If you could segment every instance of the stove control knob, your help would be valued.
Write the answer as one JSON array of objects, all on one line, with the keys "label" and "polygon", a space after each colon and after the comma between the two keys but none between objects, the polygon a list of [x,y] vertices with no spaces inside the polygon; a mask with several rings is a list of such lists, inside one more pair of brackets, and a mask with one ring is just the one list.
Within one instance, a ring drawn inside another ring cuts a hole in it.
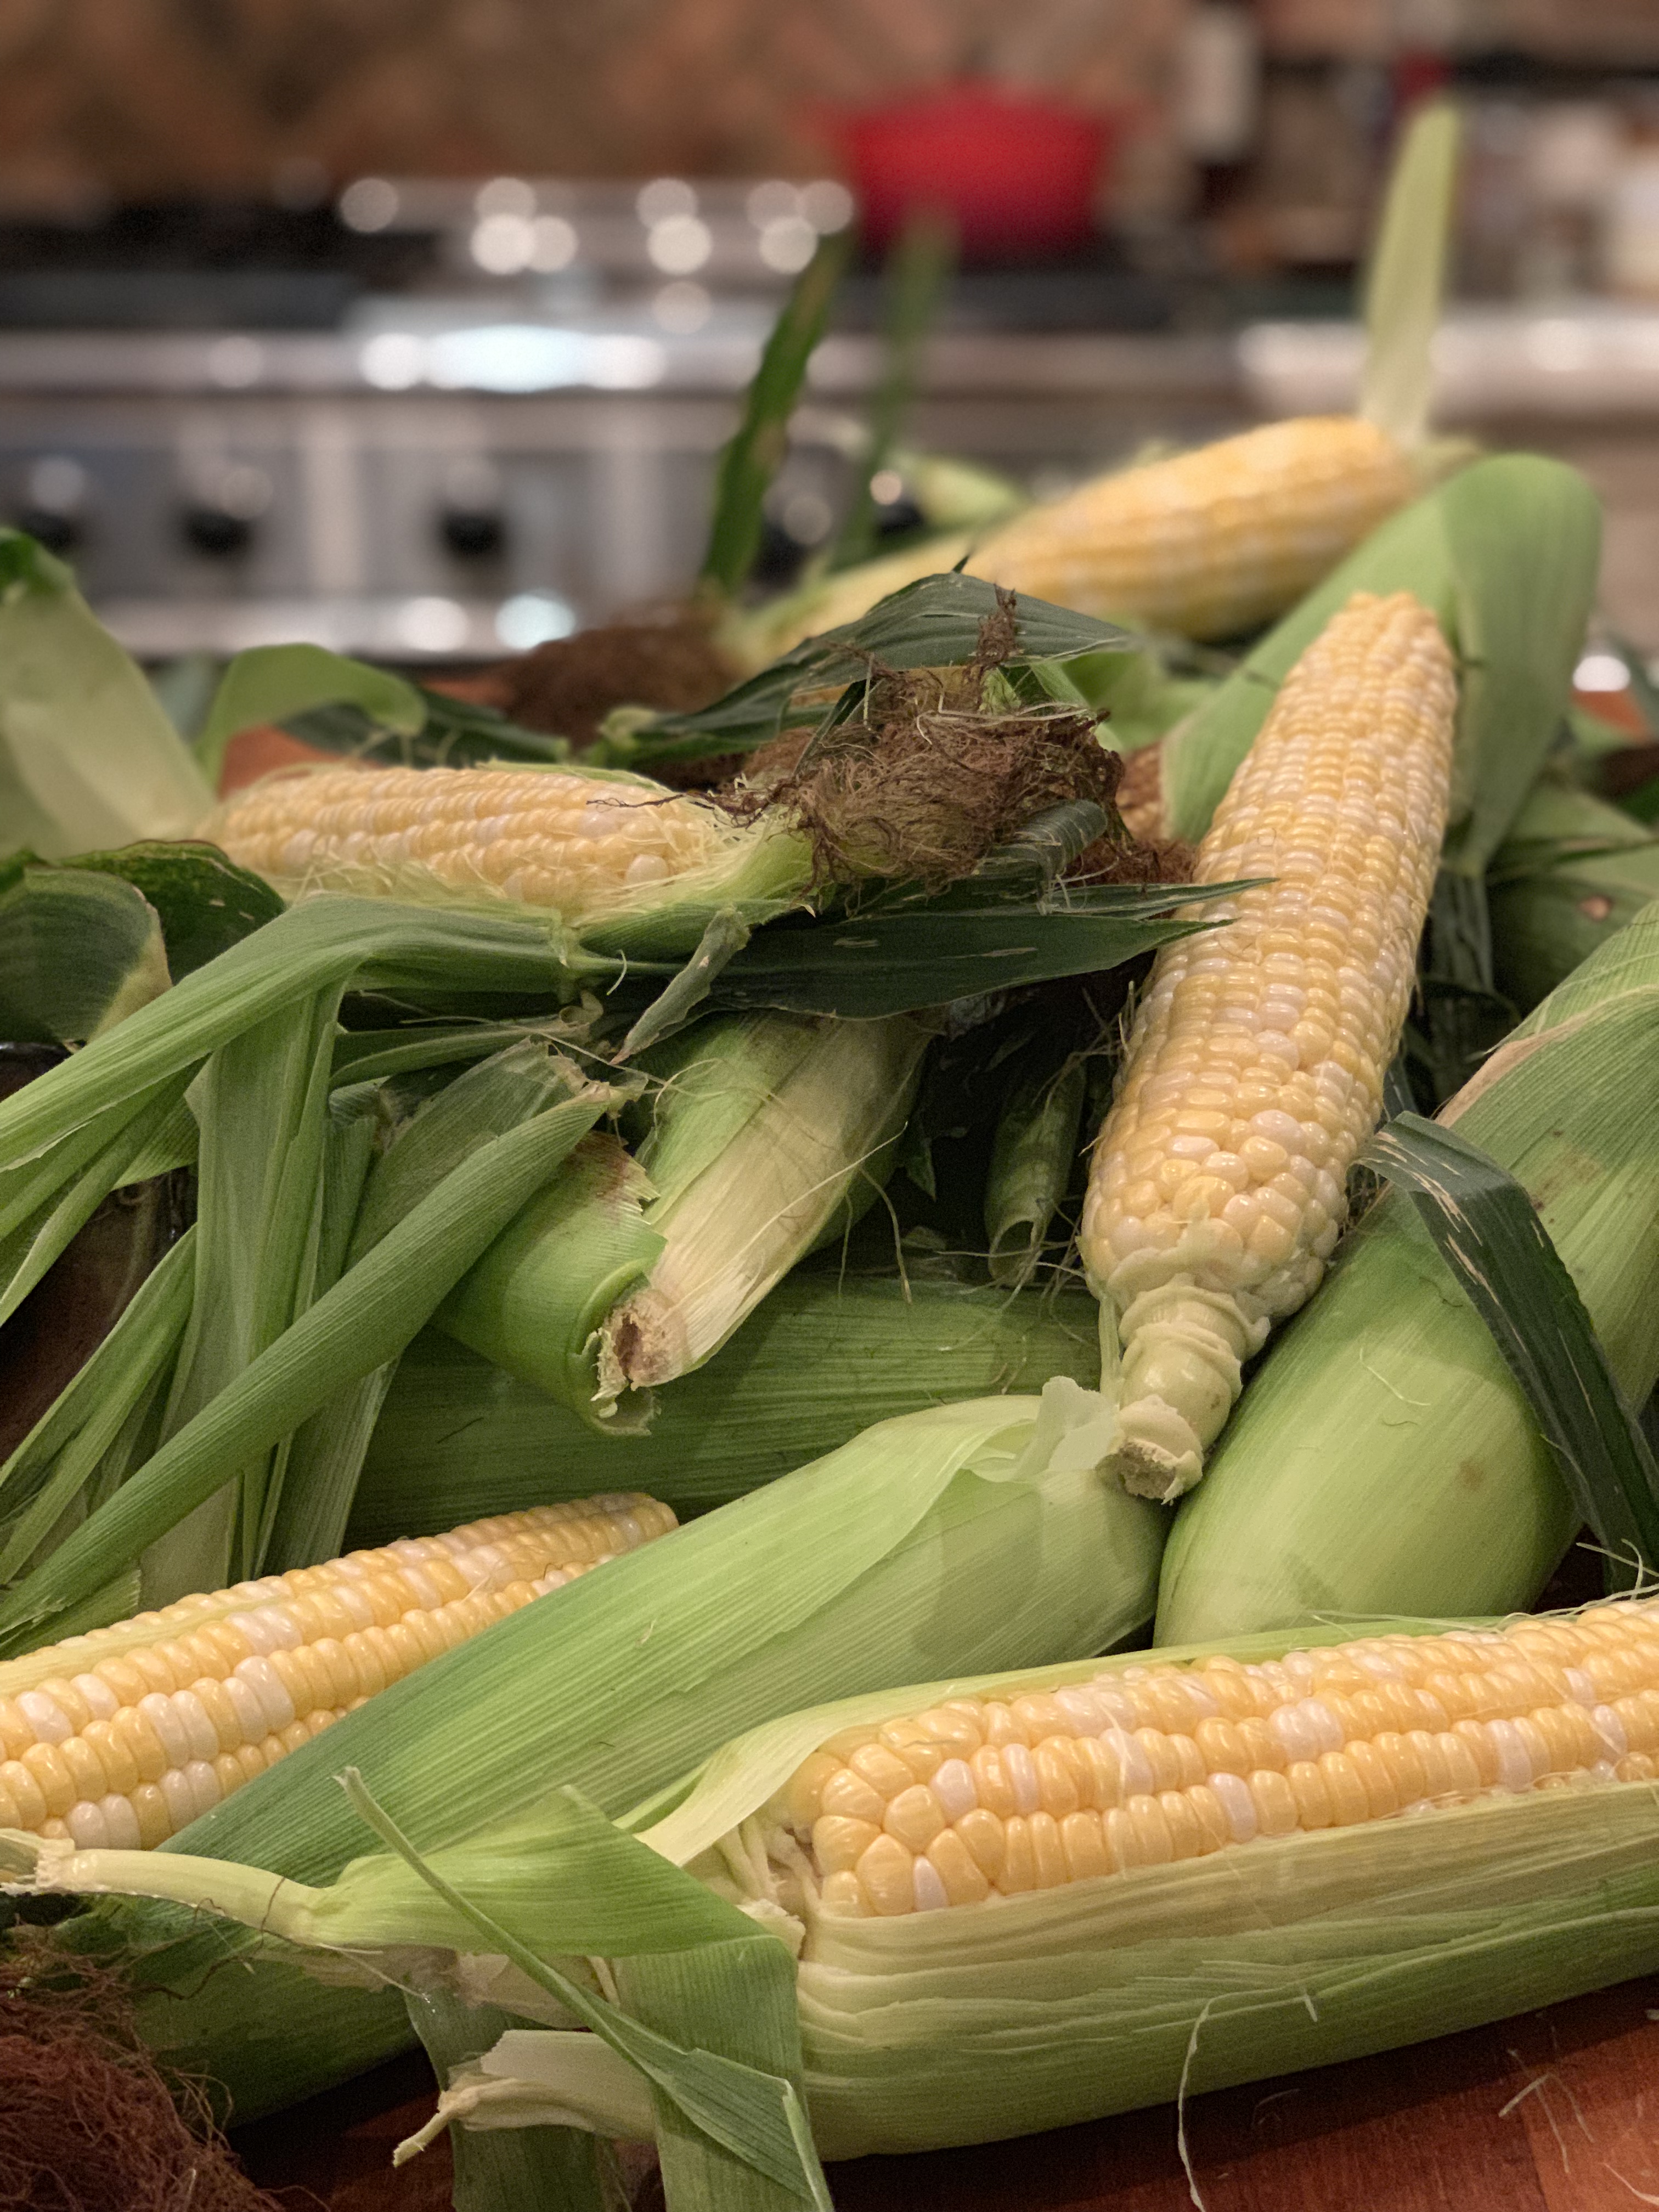
[{"label": "stove control knob", "polygon": [[435,527],[441,544],[451,556],[467,561],[499,556],[506,549],[508,534],[501,477],[494,464],[482,456],[468,456],[453,462],[445,472]]},{"label": "stove control knob", "polygon": [[53,553],[66,553],[83,542],[91,486],[87,471],[77,460],[64,455],[44,455],[30,465],[23,486],[23,497],[15,514],[16,526]]},{"label": "stove control knob", "polygon": [[180,508],[179,528],[185,541],[193,551],[214,557],[232,557],[246,550],[252,542],[254,528],[252,520],[206,501],[190,501]]},{"label": "stove control knob", "polygon": [[447,504],[440,511],[437,527],[441,544],[451,555],[462,559],[488,558],[500,555],[505,549],[507,536],[506,520],[499,509]]},{"label": "stove control knob", "polygon": [[181,502],[177,520],[185,543],[194,551],[215,558],[232,558],[246,552],[254,543],[258,524],[270,502],[270,481],[260,469],[239,464],[222,468],[195,481]]}]

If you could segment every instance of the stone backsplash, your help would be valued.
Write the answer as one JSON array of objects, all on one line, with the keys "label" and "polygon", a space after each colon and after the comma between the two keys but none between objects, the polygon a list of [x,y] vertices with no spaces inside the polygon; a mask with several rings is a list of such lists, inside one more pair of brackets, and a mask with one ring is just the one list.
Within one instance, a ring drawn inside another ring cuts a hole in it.
[{"label": "stone backsplash", "polygon": [[468,174],[816,173],[835,167],[833,143],[817,112],[829,103],[862,103],[972,69],[1060,91],[1086,107],[1124,112],[1131,123],[1119,189],[1129,204],[1155,202],[1175,188],[1164,113],[1184,0],[0,0],[0,207],[61,204],[102,194],[132,198],[203,192],[303,193],[362,172]]}]

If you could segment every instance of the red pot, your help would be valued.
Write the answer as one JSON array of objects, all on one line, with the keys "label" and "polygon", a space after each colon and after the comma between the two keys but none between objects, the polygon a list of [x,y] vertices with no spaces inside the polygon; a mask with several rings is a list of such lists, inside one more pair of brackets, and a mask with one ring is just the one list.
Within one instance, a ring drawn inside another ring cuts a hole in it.
[{"label": "red pot", "polygon": [[833,112],[823,118],[844,151],[860,201],[864,238],[878,248],[890,240],[912,213],[929,210],[951,221],[963,254],[971,258],[1032,258],[1086,244],[1093,231],[1096,192],[1112,136],[1108,120],[1041,96],[1024,96],[970,81],[870,109]]}]

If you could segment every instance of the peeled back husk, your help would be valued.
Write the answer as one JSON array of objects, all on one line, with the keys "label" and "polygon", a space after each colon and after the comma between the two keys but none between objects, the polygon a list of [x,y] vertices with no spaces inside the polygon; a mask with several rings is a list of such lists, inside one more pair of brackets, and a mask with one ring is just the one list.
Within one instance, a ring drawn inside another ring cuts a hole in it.
[{"label": "peeled back husk", "polygon": [[1097,1310],[1085,1292],[1011,1292],[931,1279],[843,1279],[820,1261],[786,1277],[720,1352],[664,1395],[649,1434],[630,1439],[623,1451],[542,1391],[489,1363],[439,1329],[423,1331],[403,1356],[377,1421],[352,1507],[350,1545],[372,1546],[448,1528],[457,1510],[468,1518],[595,1492],[624,1481],[671,1504],[682,1516],[726,1503],[846,1443],[870,1425],[956,1400],[1036,1390],[1056,1374],[1087,1385],[1098,1375]]},{"label": "peeled back husk", "polygon": [[[813,1699],[994,1664],[1034,1665],[1117,1644],[1150,1618],[1165,1516],[1108,1488],[1095,1473],[1109,1435],[1109,1412],[1097,1395],[1060,1379],[1037,1398],[996,1398],[938,1407],[868,1430],[838,1451],[528,1607],[380,1693],[161,1847],[264,1868],[305,1882],[327,1881],[362,1850],[362,1832],[332,1778],[350,1765],[422,1850],[514,1814],[556,1783],[574,1785],[613,1814],[665,1788],[735,1732]],[[283,1953],[253,1972],[209,1971],[233,1952],[245,1966],[258,1946],[159,1905],[107,1907],[73,1940],[121,1944],[143,1990],[142,2030],[170,2063],[226,2084],[242,2118],[296,2100],[374,2063],[409,2039],[401,2001],[376,1990],[318,1988]],[[604,1579],[601,1602],[583,1595]]]},{"label": "peeled back husk", "polygon": [[614,1140],[597,1139],[494,1246],[445,1307],[441,1325],[501,1368],[546,1391],[586,1419],[623,1433],[649,1422],[653,1389],[696,1369],[716,1352],[793,1265],[877,1194],[908,1114],[931,1030],[907,1015],[860,1022],[765,1013],[715,1018],[647,1061],[654,1082],[647,1132],[631,1158]]},{"label": "peeled back husk", "polygon": [[[1178,1512],[1163,1569],[1158,1641],[1181,1643],[1355,1612],[1448,1615],[1523,1608],[1534,1601],[1571,1541],[1577,1516],[1525,1400],[1482,1322],[1442,1261],[1408,1197],[1389,1192],[1346,1238],[1321,1294],[1276,1341],[1249,1382],[1203,1484]],[[1525,1185],[1581,1294],[1623,1390],[1639,1404],[1659,1378],[1659,904],[1652,905],[1545,1000],[1442,1114]]]}]

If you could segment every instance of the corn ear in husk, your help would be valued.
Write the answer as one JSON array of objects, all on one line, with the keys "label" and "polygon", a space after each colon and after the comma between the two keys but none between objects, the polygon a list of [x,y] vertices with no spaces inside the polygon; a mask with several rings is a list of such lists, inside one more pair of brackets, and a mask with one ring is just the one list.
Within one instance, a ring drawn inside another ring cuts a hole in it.
[{"label": "corn ear in husk", "polygon": [[1494,977],[1498,988],[1522,1012],[1536,1003],[1659,894],[1659,839],[1620,809],[1571,784],[1547,777],[1534,787],[1492,862],[1487,877]]},{"label": "corn ear in husk", "polygon": [[[650,1954],[710,1969],[727,1951],[732,1910],[793,1970],[798,2030],[743,2053],[751,2064],[801,2081],[817,2151],[824,2159],[918,2151],[1017,2136],[1407,2044],[1566,1997],[1659,1966],[1659,1816],[1650,1784],[1632,1783],[1493,1796],[1400,1817],[1261,1839],[1217,1856],[1133,1869],[979,1905],[887,1917],[797,1917],[775,1898],[750,1825],[806,1755],[827,1737],[958,1698],[1054,1690],[1135,1662],[1129,1657],[888,1691],[789,1716],[725,1747],[635,1841],[559,1793],[431,1856],[434,1869],[538,1957],[610,1956],[623,2011],[634,2008],[629,1970]],[[440,2112],[469,2127],[527,2127],[580,2121],[608,2135],[659,2131],[659,2106],[622,2051],[597,2050],[536,1987],[477,1956],[478,1940],[389,1856],[360,1858],[330,1887],[303,1889],[208,1861],[68,1850],[7,1838],[6,1869],[25,1888],[145,1892],[276,1927],[297,1943],[396,1950],[399,1968],[555,2026],[514,2028],[480,2063],[458,2069]],[[1197,1658],[1219,1650],[1245,1663],[1352,1635],[1354,1628],[1243,1638],[1166,1656]],[[670,2187],[673,2212],[712,2200]]]},{"label": "corn ear in husk", "polygon": [[879,1186],[912,1102],[930,1030],[908,1017],[852,1023],[762,1014],[715,1018],[653,1056],[650,1124],[635,1155],[601,1139],[503,1235],[446,1306],[442,1326],[499,1366],[540,1387],[586,1419],[626,1431],[649,1420],[653,1389],[696,1369],[718,1351],[787,1269]]},{"label": "corn ear in husk", "polygon": [[1018,1292],[932,1279],[842,1279],[819,1263],[785,1277],[719,1354],[665,1394],[649,1433],[630,1439],[626,1452],[543,1392],[483,1360],[441,1330],[427,1329],[410,1346],[390,1382],[352,1504],[349,1547],[374,1545],[445,1528],[453,1521],[598,1492],[623,1479],[688,1514],[722,1504],[844,1443],[871,1425],[954,1400],[1036,1391],[1054,1375],[1090,1385],[1098,1375],[1097,1309],[1084,1291]]},{"label": "corn ear in husk", "polygon": [[[1179,1643],[1350,1612],[1500,1612],[1532,1602],[1567,1547],[1577,1516],[1519,1387],[1403,1194],[1389,1193],[1352,1230],[1318,1297],[1275,1343],[1251,1379],[1201,1486],[1178,1513],[1163,1569],[1158,1639]],[[1659,905],[1652,906],[1556,988],[1442,1114],[1523,1184],[1579,1291],[1622,1390],[1639,1404],[1659,1378]]]}]

